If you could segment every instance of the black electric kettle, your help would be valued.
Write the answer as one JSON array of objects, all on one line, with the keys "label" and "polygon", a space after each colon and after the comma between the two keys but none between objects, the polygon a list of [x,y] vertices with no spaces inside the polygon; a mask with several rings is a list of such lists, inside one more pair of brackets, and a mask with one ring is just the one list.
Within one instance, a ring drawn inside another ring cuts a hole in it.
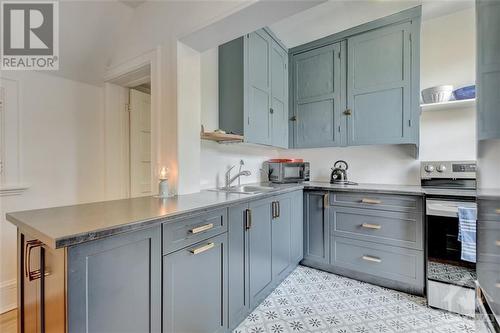
[{"label": "black electric kettle", "polygon": [[347,178],[347,174],[348,166],[347,162],[342,160],[339,160],[334,163],[334,167],[332,169],[330,181],[330,183],[335,184],[348,184],[350,183]]}]

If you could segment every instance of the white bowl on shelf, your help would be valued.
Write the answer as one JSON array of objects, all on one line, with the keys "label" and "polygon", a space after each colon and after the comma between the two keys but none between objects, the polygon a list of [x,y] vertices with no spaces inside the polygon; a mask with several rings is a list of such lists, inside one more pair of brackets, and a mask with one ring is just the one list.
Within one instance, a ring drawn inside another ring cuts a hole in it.
[{"label": "white bowl on shelf", "polygon": [[451,99],[453,92],[453,85],[442,85],[438,86],[429,88],[422,90],[422,99],[425,104],[434,103],[440,103],[449,101]]}]

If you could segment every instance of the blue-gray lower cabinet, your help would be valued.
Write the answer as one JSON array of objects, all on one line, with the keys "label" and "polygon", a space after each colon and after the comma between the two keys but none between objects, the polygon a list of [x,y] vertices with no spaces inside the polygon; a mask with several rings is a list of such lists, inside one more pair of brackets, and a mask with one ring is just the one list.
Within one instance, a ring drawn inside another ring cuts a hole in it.
[{"label": "blue-gray lower cabinet", "polygon": [[302,258],[303,236],[303,222],[302,218],[303,192],[298,190],[292,192],[230,207],[228,213],[228,313],[229,329],[233,329],[293,270]]},{"label": "blue-gray lower cabinet", "polygon": [[244,320],[250,311],[249,285],[248,262],[248,239],[247,230],[249,214],[249,205],[246,203],[228,208],[228,219],[230,222],[228,226],[228,311],[229,329],[235,328],[240,322]]},{"label": "blue-gray lower cabinet", "polygon": [[258,304],[266,297],[269,290],[272,285],[272,223],[272,217],[271,213],[273,200],[272,199],[264,199],[249,203],[249,234],[248,245],[249,265],[250,303],[252,307]]},{"label": "blue-gray lower cabinet", "polygon": [[212,333],[225,332],[227,328],[227,241],[227,234],[222,234],[165,256],[163,260],[163,332],[174,333]]},{"label": "blue-gray lower cabinet", "polygon": [[304,194],[304,259],[320,263],[329,264],[329,239],[328,192],[316,191],[306,191]]},{"label": "blue-gray lower cabinet", "polygon": [[161,332],[161,228],[157,226],[146,230],[129,233],[70,247],[68,251],[68,271],[67,275],[68,305],[68,332]]}]

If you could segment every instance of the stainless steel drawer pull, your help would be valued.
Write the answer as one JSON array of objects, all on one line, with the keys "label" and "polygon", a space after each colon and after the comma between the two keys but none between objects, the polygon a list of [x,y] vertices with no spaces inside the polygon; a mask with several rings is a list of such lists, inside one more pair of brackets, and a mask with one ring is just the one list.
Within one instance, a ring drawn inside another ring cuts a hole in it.
[{"label": "stainless steel drawer pull", "polygon": [[495,210],[496,214],[500,214],[500,208]]},{"label": "stainless steel drawer pull", "polygon": [[496,242],[495,243],[497,247],[500,247],[500,240],[496,240]]},{"label": "stainless steel drawer pull", "polygon": [[363,203],[368,204],[380,204],[383,202],[380,200],[365,198],[364,198],[360,201]]},{"label": "stainless steel drawer pull", "polygon": [[363,260],[372,262],[379,263],[383,261],[379,258],[371,256],[365,255],[363,256],[362,257]]},{"label": "stainless steel drawer pull", "polygon": [[189,230],[190,233],[195,234],[200,233],[211,229],[215,226],[214,225],[213,223],[209,223]]},{"label": "stainless steel drawer pull", "polygon": [[377,230],[381,229],[381,225],[367,223],[363,223],[361,226],[364,228],[371,229],[377,229]]},{"label": "stainless steel drawer pull", "polygon": [[191,249],[190,252],[195,255],[206,251],[211,249],[216,245],[213,243],[209,243],[207,244],[194,249]]}]

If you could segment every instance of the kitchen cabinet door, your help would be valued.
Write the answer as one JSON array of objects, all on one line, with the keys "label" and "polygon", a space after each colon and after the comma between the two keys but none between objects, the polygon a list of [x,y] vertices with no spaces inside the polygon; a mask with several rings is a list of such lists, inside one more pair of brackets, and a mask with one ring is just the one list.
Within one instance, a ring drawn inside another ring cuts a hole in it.
[{"label": "kitchen cabinet door", "polygon": [[272,131],[272,145],[277,147],[288,148],[288,117],[289,119],[288,110],[288,53],[284,50],[273,39],[270,54],[271,94],[271,109]]},{"label": "kitchen cabinet door", "polygon": [[228,310],[229,329],[233,329],[245,318],[250,311],[249,288],[248,259],[247,253],[248,249],[248,241],[247,232],[248,204],[242,204],[229,208],[228,216],[229,220],[228,227]]},{"label": "kitchen cabinet door", "polygon": [[272,236],[271,213],[271,208],[273,199],[262,199],[249,204],[251,220],[249,223],[248,238],[249,236],[249,247],[248,251],[249,259],[249,268],[250,300],[251,308],[258,304],[266,297],[273,280],[272,271]]},{"label": "kitchen cabinet door", "polygon": [[341,121],[341,112],[344,108],[345,102],[342,95],[345,78],[342,74],[342,68],[345,64],[341,50],[341,42],[330,45],[299,54],[293,57],[293,117],[293,134],[294,148],[306,148],[336,146],[342,145],[342,132],[345,128]]},{"label": "kitchen cabinet door", "polygon": [[269,56],[272,46],[272,42],[271,37],[262,30],[248,34],[246,40],[246,61],[247,65],[244,74],[246,79],[247,103],[245,108],[246,116],[244,131],[246,141],[258,144],[271,145],[272,141],[271,132],[271,117],[270,108],[271,95],[270,72],[270,65]]},{"label": "kitchen cabinet door", "polygon": [[303,252],[304,248],[303,244],[304,236],[303,229],[304,231],[304,217],[303,208],[304,198],[303,191],[298,191],[293,193],[292,199],[291,216],[291,261],[293,265],[299,263],[303,258]]},{"label": "kitchen cabinet door", "polygon": [[304,217],[304,259],[314,261],[314,262],[328,264],[329,262],[329,239],[328,206],[328,193],[319,191],[308,191],[304,193],[304,208],[305,212]]},{"label": "kitchen cabinet door", "polygon": [[347,109],[343,114],[347,122],[347,145],[414,143],[415,132],[412,128],[412,107],[415,98],[418,98],[418,93],[412,92],[412,73],[411,54],[412,50],[411,41],[412,26],[410,22],[378,29],[348,38],[347,103]]},{"label": "kitchen cabinet door", "polygon": [[278,281],[285,276],[290,265],[291,261],[291,224],[292,194],[285,194],[287,195],[278,196],[274,202],[272,218],[272,264],[273,280]]},{"label": "kitchen cabinet door", "polygon": [[496,1],[487,1],[481,0],[476,2],[477,20],[477,39],[478,43],[477,54],[477,111],[478,137],[480,140],[489,139],[500,139],[500,110],[498,106],[500,105],[500,40],[499,36],[500,30],[500,2]]},{"label": "kitchen cabinet door", "polygon": [[227,288],[226,272],[227,266],[226,256],[227,252],[227,234],[223,234],[165,256],[163,260],[163,333],[207,333],[226,332],[227,326],[227,296],[226,292]]},{"label": "kitchen cabinet door", "polygon": [[141,231],[132,232],[74,246],[68,249],[68,332],[161,332],[161,226],[151,228]]}]

